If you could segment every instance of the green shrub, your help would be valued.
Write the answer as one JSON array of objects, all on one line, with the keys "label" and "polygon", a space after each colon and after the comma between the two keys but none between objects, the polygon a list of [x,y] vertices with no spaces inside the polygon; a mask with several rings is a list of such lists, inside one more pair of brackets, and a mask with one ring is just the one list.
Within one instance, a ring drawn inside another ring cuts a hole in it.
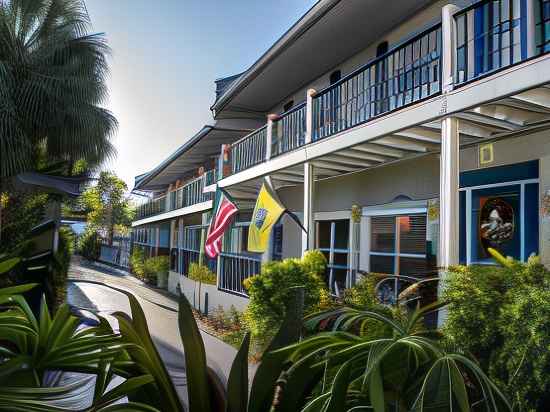
[{"label": "green shrub", "polygon": [[167,273],[169,269],[169,258],[166,256],[157,256],[146,259],[143,264],[143,277],[146,282],[151,283],[155,283],[157,280],[157,275],[160,273]]},{"label": "green shrub", "polygon": [[216,285],[217,281],[217,275],[213,272],[206,266],[198,263],[191,263],[189,269],[188,277],[193,280],[199,282],[207,284]]},{"label": "green shrub", "polygon": [[326,261],[322,253],[318,251],[309,251],[303,259],[292,258],[267,263],[262,266],[261,273],[245,280],[244,285],[248,292],[250,300],[244,316],[246,324],[255,337],[264,337],[267,341],[274,331],[278,329],[285,314],[285,304],[289,301],[292,287],[299,286],[305,286],[304,308],[306,313],[315,311],[318,307],[326,287],[322,279],[326,266]]},{"label": "green shrub", "polygon": [[131,272],[139,278],[144,278],[144,263],[145,259],[143,251],[140,247],[134,247],[131,254],[129,259],[130,267]]},{"label": "green shrub", "polygon": [[97,260],[100,255],[100,239],[98,234],[96,230],[92,228],[88,228],[79,238],[77,248],[79,254],[85,258],[91,260]]},{"label": "green shrub", "polygon": [[446,339],[464,350],[474,354],[484,369],[489,372],[490,377],[506,389],[519,410],[550,410],[550,272],[540,263],[538,258],[530,258],[526,264],[508,260],[505,267],[486,267],[474,266],[453,268],[449,276],[443,298],[449,302],[447,319],[444,329]]}]

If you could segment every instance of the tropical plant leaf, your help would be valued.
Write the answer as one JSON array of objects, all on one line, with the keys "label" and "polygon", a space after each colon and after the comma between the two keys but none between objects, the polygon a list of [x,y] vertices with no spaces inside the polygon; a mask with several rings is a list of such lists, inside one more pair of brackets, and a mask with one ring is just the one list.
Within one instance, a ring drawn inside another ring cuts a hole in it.
[{"label": "tropical plant leaf", "polygon": [[205,350],[202,338],[194,317],[191,306],[183,294],[181,294],[179,303],[178,320],[180,334],[184,348],[185,362],[188,392],[188,398],[189,412],[207,412],[211,411],[209,382],[207,374],[207,367]]},{"label": "tropical plant leaf", "polygon": [[127,396],[137,390],[143,386],[154,382],[154,377],[148,374],[146,374],[137,377],[133,377],[125,381],[111,390],[101,396],[98,400],[94,402],[95,408],[100,408],[108,405],[115,401]]},{"label": "tropical plant leaf", "polygon": [[227,396],[228,400],[228,412],[241,412],[247,410],[248,398],[248,357],[250,341],[250,332],[247,331],[235,358],[232,364],[228,380]]},{"label": "tropical plant leaf", "polygon": [[126,350],[141,364],[147,367],[150,374],[154,377],[157,389],[156,394],[151,392],[150,396],[157,396],[162,404],[164,409],[172,411],[182,411],[183,407],[173,383],[159,354],[153,342],[149,332],[146,319],[142,309],[139,303],[134,295],[122,289],[111,287],[113,289],[127,296],[130,304],[132,318],[130,320],[125,313],[119,312],[114,313],[113,316],[118,320],[121,333],[125,339],[132,343],[137,344],[136,348]]},{"label": "tropical plant leaf", "polygon": [[370,375],[369,389],[369,393],[370,399],[374,412],[385,412],[385,408],[384,389],[381,372],[379,366],[376,366]]},{"label": "tropical plant leaf", "polygon": [[303,288],[293,288],[294,292],[291,299],[287,303],[287,308],[285,317],[279,330],[267,349],[257,370],[253,380],[248,407],[248,412],[262,412],[269,410],[274,393],[275,384],[281,373],[285,362],[289,355],[288,351],[275,351],[283,347],[297,342],[300,336],[302,324],[304,299],[304,293]]},{"label": "tropical plant leaf", "polygon": [[7,260],[0,261],[0,274],[5,274],[18,264],[21,260],[20,258],[14,257],[16,258],[5,259]]}]

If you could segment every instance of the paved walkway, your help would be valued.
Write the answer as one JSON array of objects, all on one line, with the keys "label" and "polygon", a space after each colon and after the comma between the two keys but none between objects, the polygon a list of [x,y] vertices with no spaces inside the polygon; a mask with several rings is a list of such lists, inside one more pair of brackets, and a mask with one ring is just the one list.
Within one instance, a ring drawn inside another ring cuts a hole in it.
[{"label": "paved walkway", "polygon": [[[83,301],[94,306],[99,310],[115,310],[110,306],[127,305],[127,299],[124,303],[106,291],[102,291],[101,287],[110,286],[126,290],[135,295],[141,303],[146,316],[152,336],[164,360],[168,363],[180,362],[180,356],[173,356],[177,352],[183,353],[177,320],[178,298],[169,294],[168,292],[151,287],[125,272],[108,266],[90,262],[74,257],[69,270],[69,293],[77,294],[83,291],[85,296]],[[201,331],[205,346],[208,364],[220,377],[225,384],[236,352],[232,346],[205,332]],[[164,344],[168,344],[171,350],[166,352],[171,355],[165,358],[162,354]],[[252,377],[255,369],[255,365],[250,365],[250,377]],[[76,290],[72,285],[80,285]]]},{"label": "paved walkway", "polygon": [[117,269],[104,264],[92,262],[82,259],[78,256],[74,256],[69,269],[68,276],[68,281],[83,281],[101,283],[110,286],[118,287],[131,292],[135,295],[164,308],[168,310],[178,311],[178,298],[170,294],[164,290],[154,288],[146,284],[123,270]]}]

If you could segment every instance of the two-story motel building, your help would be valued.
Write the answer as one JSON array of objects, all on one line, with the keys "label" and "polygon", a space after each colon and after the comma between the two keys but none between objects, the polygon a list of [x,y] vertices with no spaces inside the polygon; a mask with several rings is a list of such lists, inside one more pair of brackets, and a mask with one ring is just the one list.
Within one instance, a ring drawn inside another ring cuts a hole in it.
[{"label": "two-story motel building", "polygon": [[[203,244],[216,183],[234,197],[241,211],[224,241],[224,252],[216,261],[205,262],[218,273],[217,285],[202,288],[209,296],[207,305],[243,308],[248,301],[241,280],[258,272],[263,261],[301,255],[307,249],[317,248],[325,252],[329,265],[325,280],[335,295],[354,282],[358,272],[425,276],[453,264],[490,264],[489,245],[522,261],[537,253],[545,263],[550,263],[550,11],[550,0],[416,1],[388,0],[320,0],[244,73],[217,81],[216,100],[211,108],[216,125],[204,127],[151,172],[136,177],[135,190],[151,193],[151,199],[140,208],[134,226],[134,244],[150,253],[171,255],[170,290],[180,290],[193,300],[195,285],[186,276],[189,264],[202,258]],[[257,194],[264,177],[269,175],[283,203],[303,220],[308,237],[287,217],[274,229],[270,250],[262,256],[246,252],[247,228]]]}]

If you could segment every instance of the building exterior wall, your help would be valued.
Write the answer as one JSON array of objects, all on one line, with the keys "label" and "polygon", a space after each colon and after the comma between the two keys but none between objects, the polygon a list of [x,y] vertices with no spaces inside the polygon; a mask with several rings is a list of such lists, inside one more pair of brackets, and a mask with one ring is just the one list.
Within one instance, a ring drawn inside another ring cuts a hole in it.
[{"label": "building exterior wall", "polygon": [[[226,311],[230,310],[232,305],[236,309],[241,312],[245,310],[249,300],[247,298],[225,292],[219,291],[215,285],[207,285],[203,284],[201,287],[201,309],[204,313],[205,305],[205,296],[208,292],[208,314],[217,309],[220,305]],[[184,276],[178,274],[180,277],[180,282],[181,294],[182,292],[194,308],[198,308],[199,300],[199,287],[198,283]]]},{"label": "building exterior wall", "polygon": [[[413,201],[438,199],[439,193],[439,156],[434,154],[404,161],[361,172],[316,182],[314,208],[314,212],[326,212],[349,211],[354,204],[363,207],[383,205],[408,198]],[[493,142],[494,161],[484,165],[479,165],[479,145],[460,150],[460,168],[461,172],[514,164],[535,160],[539,160],[540,168],[540,200],[550,191],[550,132],[544,131]],[[294,222],[284,222],[284,257],[300,256],[301,233]],[[279,194],[282,201],[289,209],[300,213],[303,208],[303,186],[296,186],[281,189]],[[539,247],[541,258],[545,264],[550,264],[550,216],[542,216],[541,221]]]}]

